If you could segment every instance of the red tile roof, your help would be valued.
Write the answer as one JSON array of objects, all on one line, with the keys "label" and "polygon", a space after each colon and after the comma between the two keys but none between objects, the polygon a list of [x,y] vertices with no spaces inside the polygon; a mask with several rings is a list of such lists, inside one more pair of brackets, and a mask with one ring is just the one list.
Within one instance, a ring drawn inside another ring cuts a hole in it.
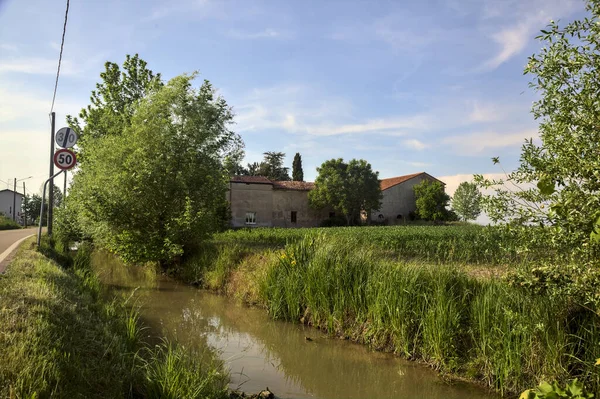
[{"label": "red tile roof", "polygon": [[273,184],[273,182],[267,178],[263,176],[233,176],[230,181],[234,183],[243,183],[264,184]]},{"label": "red tile roof", "polygon": [[289,181],[273,181],[273,189],[281,189],[301,191],[308,191],[313,190],[315,186],[313,182]]},{"label": "red tile roof", "polygon": [[[415,177],[422,175],[426,175],[434,179],[439,181],[432,176],[424,172],[421,172],[413,174],[407,175],[384,179],[381,180],[380,186],[382,191],[390,188],[397,185],[405,182]],[[446,184],[440,181],[441,183],[445,185]]]}]

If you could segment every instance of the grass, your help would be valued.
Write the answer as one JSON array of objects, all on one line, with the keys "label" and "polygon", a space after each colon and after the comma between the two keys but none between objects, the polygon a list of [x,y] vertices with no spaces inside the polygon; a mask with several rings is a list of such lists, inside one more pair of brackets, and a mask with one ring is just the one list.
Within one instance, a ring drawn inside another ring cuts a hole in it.
[{"label": "grass", "polygon": [[[201,362],[189,352],[173,343],[151,346],[143,342],[138,314],[120,300],[107,301],[102,294],[99,281],[88,269],[90,248],[84,245],[72,261],[73,268],[68,270],[35,250],[33,242],[29,240],[21,248],[5,274],[0,276],[0,397],[64,397],[69,398],[122,397],[173,398],[227,397],[227,375],[218,361],[208,353]],[[46,252],[53,252],[45,240]]]},{"label": "grass", "polygon": [[21,226],[10,218],[7,217],[1,214],[0,215],[0,230],[4,230],[19,229],[21,228]]},{"label": "grass", "polygon": [[[418,248],[404,242],[418,242],[399,229],[404,236],[368,244],[367,240],[395,232],[396,228],[266,230],[226,232],[216,237],[203,255],[193,258],[190,265],[184,263],[181,270],[194,269],[195,282],[265,307],[273,318],[314,325],[333,335],[343,336],[369,345],[376,349],[394,352],[407,358],[421,360],[442,371],[470,377],[504,394],[512,394],[537,385],[541,379],[562,381],[577,377],[592,391],[600,393],[600,371],[593,363],[600,355],[600,317],[598,313],[580,306],[568,298],[560,298],[510,285],[504,279],[475,277],[464,271],[459,262],[472,256],[450,255],[457,261],[440,266],[445,258],[436,254],[443,248],[452,248],[443,239],[449,230],[438,233],[417,227],[415,234],[426,239],[422,251],[429,254],[413,257],[399,250],[396,257],[383,253],[393,248],[405,248],[413,256]],[[469,226],[467,232],[454,239],[455,248],[466,248],[472,233]],[[498,242],[498,247],[509,247]]]},{"label": "grass", "polygon": [[293,229],[275,228],[262,228],[231,230],[216,234],[213,238],[212,243],[263,248],[282,248],[288,244],[300,241],[307,237],[324,237],[340,246],[369,247],[380,255],[406,260],[415,259],[438,264],[458,263],[481,264],[487,265],[510,264],[556,257],[563,254],[549,251],[542,238],[545,230],[531,227],[531,233],[540,237],[539,245],[525,244],[530,241],[522,240],[512,232],[499,228],[464,224],[462,225],[432,226],[377,226]]}]

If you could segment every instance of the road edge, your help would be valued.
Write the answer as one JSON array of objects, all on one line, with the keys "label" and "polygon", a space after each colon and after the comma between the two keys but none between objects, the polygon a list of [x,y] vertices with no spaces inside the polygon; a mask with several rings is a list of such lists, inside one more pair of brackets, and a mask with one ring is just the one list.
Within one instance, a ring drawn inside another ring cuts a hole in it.
[{"label": "road edge", "polygon": [[11,256],[16,250],[23,241],[35,235],[36,234],[31,234],[18,240],[9,247],[2,253],[0,255],[0,274],[4,273],[9,263],[12,258]]}]

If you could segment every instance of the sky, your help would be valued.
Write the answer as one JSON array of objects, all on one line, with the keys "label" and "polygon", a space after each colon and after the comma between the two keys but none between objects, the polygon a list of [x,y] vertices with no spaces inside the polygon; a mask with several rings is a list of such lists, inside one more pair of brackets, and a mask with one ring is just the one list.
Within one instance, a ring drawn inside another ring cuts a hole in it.
[{"label": "sky", "polygon": [[[71,0],[61,71],[56,100],[57,129],[66,125],[65,115],[76,115],[87,103],[106,61],[122,63],[126,54],[139,54],[154,72],[160,72],[165,79],[199,70],[199,80],[208,78],[236,113],[233,128],[245,141],[246,162],[260,161],[264,151],[283,151],[290,169],[295,152],[302,155],[305,180],[314,181],[318,166],[330,158],[366,159],[382,179],[424,171],[447,183],[447,192],[452,195],[458,184],[480,174],[497,178],[503,171],[490,160],[498,155],[507,172],[517,167],[523,140],[537,137],[537,124],[529,110],[537,95],[528,85],[531,77],[522,73],[528,57],[538,51],[541,45],[534,37],[552,19],[566,22],[586,15],[583,0],[536,0],[272,1],[182,0],[176,1],[138,0]],[[55,0],[0,0],[0,189],[6,188],[6,181],[34,176],[26,181],[29,194],[38,192],[48,173],[50,130],[49,118],[66,2]]]}]

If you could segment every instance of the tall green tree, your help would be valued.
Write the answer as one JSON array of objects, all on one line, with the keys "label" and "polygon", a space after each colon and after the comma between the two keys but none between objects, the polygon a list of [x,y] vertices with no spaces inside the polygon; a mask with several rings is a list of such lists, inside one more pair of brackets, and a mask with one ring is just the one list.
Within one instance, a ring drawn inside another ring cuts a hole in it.
[{"label": "tall green tree", "polygon": [[456,190],[452,199],[452,208],[459,217],[465,221],[477,219],[481,212],[480,206],[481,194],[477,186],[477,184],[468,182],[461,182]]},{"label": "tall green tree", "polygon": [[431,221],[446,220],[449,216],[447,208],[450,198],[445,192],[443,183],[437,181],[424,180],[413,187],[416,201],[416,214],[422,219]]},{"label": "tall green tree", "polygon": [[494,195],[484,197],[483,208],[493,221],[513,222],[511,224],[552,226],[556,239],[575,247],[588,240],[596,221],[600,216],[600,104],[598,98],[600,83],[598,77],[600,61],[600,0],[589,0],[586,7],[588,16],[560,27],[554,20],[537,37],[542,43],[541,50],[530,57],[524,72],[532,77],[530,85],[540,96],[534,103],[532,109],[533,116],[539,121],[539,144],[530,139],[522,146],[521,165],[504,179],[491,180],[476,174],[476,180],[481,187],[497,189]]},{"label": "tall green tree", "polygon": [[[79,132],[81,136],[77,145],[81,153],[85,154],[86,147],[89,140],[111,135],[120,135],[129,127],[136,108],[140,101],[150,94],[160,89],[163,85],[160,73],[156,74],[147,68],[147,63],[136,54],[133,56],[127,55],[122,67],[112,62],[105,62],[105,71],[100,74],[101,80],[93,91],[90,99],[91,103],[79,113],[79,117],[67,116],[67,123]],[[82,162],[86,157],[81,157]]]},{"label": "tall green tree", "polygon": [[294,157],[292,169],[292,180],[295,181],[304,181],[304,178],[302,165],[302,161],[301,157],[299,153],[296,153]]},{"label": "tall green tree", "polygon": [[207,80],[197,89],[193,87],[194,75],[181,75],[149,93],[131,108],[130,122],[123,131],[95,136],[86,143],[86,161],[74,177],[68,203],[80,211],[79,226],[99,244],[108,248],[128,261],[140,262],[156,260],[166,262],[195,245],[219,226],[218,215],[224,204],[228,176],[223,162],[237,147],[240,138],[229,129],[233,119],[232,111],[223,98],[217,97],[211,84]]},{"label": "tall green tree", "polygon": [[312,207],[318,209],[330,207],[345,215],[348,225],[359,219],[361,210],[369,212],[380,208],[382,195],[378,173],[372,170],[371,165],[364,160],[352,160],[347,164],[341,158],[326,161],[317,169],[318,175],[315,181],[315,189],[309,192],[309,200]]},{"label": "tall green tree", "polygon": [[282,152],[276,152],[270,151],[264,153],[264,159],[261,163],[259,169],[259,174],[268,178],[272,180],[279,181],[287,181],[291,180],[289,174],[289,168],[283,166],[284,159],[286,154]]}]

